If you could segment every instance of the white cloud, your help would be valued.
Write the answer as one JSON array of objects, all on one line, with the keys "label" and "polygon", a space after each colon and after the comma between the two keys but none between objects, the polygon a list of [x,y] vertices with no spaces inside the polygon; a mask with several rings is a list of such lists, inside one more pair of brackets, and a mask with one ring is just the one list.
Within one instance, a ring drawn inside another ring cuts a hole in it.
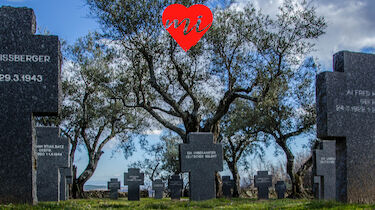
[{"label": "white cloud", "polygon": [[144,134],[147,135],[161,135],[162,131],[161,129],[153,129],[151,130],[152,129],[145,131]]}]

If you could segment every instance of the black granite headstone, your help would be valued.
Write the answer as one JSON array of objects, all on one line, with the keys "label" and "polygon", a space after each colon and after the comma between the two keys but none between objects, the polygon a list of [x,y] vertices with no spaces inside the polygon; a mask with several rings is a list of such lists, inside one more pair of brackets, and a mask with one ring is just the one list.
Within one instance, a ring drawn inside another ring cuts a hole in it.
[{"label": "black granite headstone", "polygon": [[156,179],[156,180],[152,182],[152,188],[155,192],[155,194],[154,198],[158,199],[162,199],[163,198],[163,194],[165,187],[165,186],[161,179]]},{"label": "black granite headstone", "polygon": [[110,191],[110,198],[116,200],[118,199],[118,191],[120,188],[120,180],[119,182],[117,178],[111,178],[110,182],[108,182],[107,186]]},{"label": "black granite headstone", "polygon": [[334,54],[334,72],[322,72],[317,77],[317,136],[325,140],[336,140],[336,199],[340,201],[367,203],[375,203],[375,168],[375,97],[375,55],[343,51]]},{"label": "black granite headstone", "polygon": [[258,188],[258,199],[269,199],[269,187],[272,187],[272,176],[270,175],[268,175],[268,171],[259,171],[258,170],[257,175],[254,176],[254,186]]},{"label": "black granite headstone", "polygon": [[181,196],[181,191],[183,187],[183,181],[180,177],[179,175],[175,174],[176,175],[172,175],[170,179],[168,181],[168,189],[170,190],[171,194],[171,199],[174,200],[180,200]]},{"label": "black granite headstone", "polygon": [[223,170],[223,153],[222,144],[213,144],[213,137],[212,133],[188,133],[188,144],[183,144],[179,145],[180,153],[180,166],[182,172],[189,172],[190,188],[190,199],[196,201],[212,199],[216,197],[215,182],[215,172]]},{"label": "black granite headstone", "polygon": [[[317,182],[313,184],[313,187],[315,198],[319,199],[332,200],[336,200],[336,169],[335,165],[336,157],[336,142],[331,140],[332,141],[323,140],[317,149],[313,150],[313,169],[314,181]],[[324,184],[324,187],[319,185]]]},{"label": "black granite headstone", "polygon": [[65,167],[59,169],[60,173],[60,200],[65,201],[63,200],[68,200],[70,196],[69,191],[69,186],[73,184],[73,176],[72,167]]},{"label": "black granite headstone", "polygon": [[124,185],[128,185],[128,200],[132,200],[137,201],[135,200],[140,200],[140,191],[139,189],[140,185],[144,185],[144,173],[140,173],[140,169],[136,168],[129,168],[127,173],[124,174]]},{"label": "black granite headstone", "polygon": [[284,181],[277,181],[277,183],[275,185],[275,190],[277,194],[277,198],[280,199],[281,199],[285,198],[286,186]]},{"label": "black granite headstone", "polygon": [[39,201],[60,201],[60,168],[69,167],[69,144],[68,139],[59,137],[59,128],[55,127],[36,127],[37,141],[37,154],[38,158],[37,161],[37,195]]},{"label": "black granite headstone", "polygon": [[35,15],[32,9],[24,8],[0,7],[0,14],[0,127],[1,131],[0,140],[1,145],[0,150],[0,203],[37,203],[36,180],[36,162],[34,116],[49,115],[57,115],[59,110],[61,86],[60,85],[60,69],[61,65],[60,44],[57,36],[48,36],[34,35],[36,27]]},{"label": "black granite headstone", "polygon": [[232,181],[230,178],[230,176],[224,176],[222,177],[223,187],[222,185],[223,196],[228,197],[232,197],[232,192],[231,190],[235,187],[235,183],[233,179]]}]

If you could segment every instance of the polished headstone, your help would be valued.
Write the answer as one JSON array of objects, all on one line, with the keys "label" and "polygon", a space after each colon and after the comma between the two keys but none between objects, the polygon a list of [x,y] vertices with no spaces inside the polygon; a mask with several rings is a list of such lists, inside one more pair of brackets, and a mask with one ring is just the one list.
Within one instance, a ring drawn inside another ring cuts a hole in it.
[{"label": "polished headstone", "polygon": [[[328,141],[324,139],[319,145],[317,149],[314,149],[313,154],[313,170],[314,182],[315,180],[313,187],[315,198],[319,199],[332,200],[336,200],[336,163],[335,165],[336,157],[336,142],[333,140]],[[324,184],[324,186],[317,186],[320,184]]]},{"label": "polished headstone", "polygon": [[165,186],[161,179],[156,179],[156,180],[152,182],[152,188],[155,192],[155,196],[153,196],[157,199],[161,199],[163,198],[163,194],[165,187]]},{"label": "polished headstone", "polygon": [[334,72],[322,72],[317,77],[317,91],[316,95],[317,99],[317,134],[319,138],[326,140],[336,140],[336,199],[342,201],[364,203],[375,203],[375,168],[375,108],[375,55],[370,54],[342,51],[334,54]]},{"label": "polished headstone", "polygon": [[110,191],[110,198],[116,200],[118,199],[118,191],[120,188],[120,180],[119,182],[117,178],[111,178],[111,179],[107,184],[107,186]]},{"label": "polished headstone", "polygon": [[177,175],[172,175],[170,179],[168,181],[168,189],[170,190],[171,194],[171,199],[174,200],[180,200],[181,196],[181,191],[183,187],[183,181],[180,177],[180,176],[176,174]]},{"label": "polished headstone", "polygon": [[212,133],[188,133],[188,144],[179,144],[180,150],[180,164],[182,172],[189,172],[190,188],[190,199],[196,201],[212,199],[216,197],[215,182],[215,172],[223,170],[223,153],[222,144],[213,144],[213,137]]},{"label": "polished headstone", "polygon": [[268,171],[259,171],[258,170],[257,175],[254,176],[254,186],[258,188],[258,199],[269,199],[269,187],[272,187],[272,176],[270,175],[268,175]]},{"label": "polished headstone", "polygon": [[140,200],[140,188],[139,190],[140,185],[144,185],[144,173],[140,173],[140,169],[136,168],[129,168],[128,171],[128,173],[124,173],[124,185],[128,185],[128,200]]},{"label": "polished headstone", "polygon": [[228,197],[232,197],[232,192],[231,190],[235,187],[235,183],[233,179],[232,181],[230,178],[230,176],[224,176],[222,177],[223,187],[222,185],[223,196]]},{"label": "polished headstone", "polygon": [[65,167],[59,169],[60,171],[60,200],[65,201],[63,200],[68,200],[70,196],[70,187],[73,183],[73,176],[72,167]]},{"label": "polished headstone", "polygon": [[51,115],[57,115],[59,110],[61,88],[60,83],[60,76],[61,58],[59,41],[57,36],[50,36],[34,35],[36,28],[36,19],[33,10],[28,8],[16,8],[2,6],[0,10],[0,123],[1,134],[0,139],[1,146],[0,151],[0,203],[37,203],[36,180],[36,144],[34,122],[34,116]]},{"label": "polished headstone", "polygon": [[69,167],[69,143],[68,139],[60,137],[59,128],[55,127],[36,127],[37,145],[37,191],[38,201],[60,201],[60,168]]},{"label": "polished headstone", "polygon": [[275,185],[275,190],[277,194],[277,198],[280,199],[281,199],[285,198],[286,186],[284,181],[277,181],[277,183]]}]

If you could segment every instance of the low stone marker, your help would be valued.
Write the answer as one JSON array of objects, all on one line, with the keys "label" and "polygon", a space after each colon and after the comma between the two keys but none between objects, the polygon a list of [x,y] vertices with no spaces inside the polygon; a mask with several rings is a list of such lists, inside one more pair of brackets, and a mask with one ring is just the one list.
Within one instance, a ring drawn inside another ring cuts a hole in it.
[{"label": "low stone marker", "polygon": [[231,181],[230,176],[224,176],[222,177],[223,185],[222,189],[223,193],[223,196],[228,197],[232,197],[232,191],[231,191],[235,186],[234,180],[232,180]]},{"label": "low stone marker", "polygon": [[1,132],[0,139],[0,204],[17,203],[26,203],[37,204],[36,165],[36,145],[34,121],[34,116],[57,116],[60,109],[61,84],[60,79],[61,59],[60,46],[59,41],[57,36],[52,36],[34,35],[36,31],[36,18],[32,9],[24,7],[20,8],[1,6],[0,11],[0,127]]},{"label": "low stone marker", "polygon": [[171,194],[171,199],[174,200],[180,200],[181,196],[181,191],[183,187],[183,181],[180,177],[180,175],[174,174],[176,175],[172,175],[170,179],[168,181],[168,189],[170,190]]},{"label": "low stone marker", "polygon": [[140,185],[144,185],[144,173],[140,173],[140,169],[136,168],[129,168],[128,171],[128,173],[124,173],[124,185],[128,185],[128,200],[137,201],[141,200],[140,199]]},{"label": "low stone marker", "polygon": [[38,155],[37,164],[37,195],[39,201],[60,201],[60,168],[67,167],[69,166],[69,144],[68,139],[60,137],[60,132],[59,128],[55,127],[36,127],[37,145],[37,157]]},{"label": "low stone marker", "polygon": [[[336,159],[336,142],[333,140],[323,140],[320,144],[318,148],[313,151],[313,170],[314,180],[313,189],[315,198],[319,199],[332,200],[336,200],[336,163],[335,165]],[[325,186],[320,186],[323,184]]]},{"label": "low stone marker", "polygon": [[275,189],[277,196],[278,199],[283,199],[285,198],[286,186],[284,181],[277,181],[277,183],[275,185]]},{"label": "low stone marker", "polygon": [[120,188],[120,180],[119,182],[117,178],[111,178],[109,182],[107,183],[107,187],[110,191],[110,199],[117,200],[118,198],[118,191]]},{"label": "low stone marker", "polygon": [[155,194],[154,198],[157,199],[161,199],[163,198],[163,194],[165,187],[165,186],[161,179],[156,179],[156,180],[152,182],[152,188],[155,192]]},{"label": "low stone marker", "polygon": [[188,144],[179,144],[180,154],[180,166],[182,172],[189,172],[190,188],[189,190],[190,194],[190,199],[196,201],[212,199],[216,197],[215,180],[215,172],[223,170],[223,153],[222,144],[213,144],[213,137],[212,133],[188,133]]},{"label": "low stone marker", "polygon": [[272,176],[270,175],[268,175],[268,171],[259,171],[258,170],[257,175],[254,176],[254,186],[258,188],[258,199],[269,199],[269,187],[272,187]]}]

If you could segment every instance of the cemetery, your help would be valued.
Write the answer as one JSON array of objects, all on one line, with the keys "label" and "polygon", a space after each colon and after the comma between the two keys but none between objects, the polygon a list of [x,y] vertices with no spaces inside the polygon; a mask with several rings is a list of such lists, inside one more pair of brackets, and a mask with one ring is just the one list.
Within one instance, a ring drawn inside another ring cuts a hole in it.
[{"label": "cemetery", "polygon": [[176,4],[168,5],[163,1],[83,0],[91,19],[102,28],[75,39],[74,43],[63,40],[63,34],[53,34],[38,28],[39,14],[25,2],[12,1],[0,6],[0,138],[0,209],[113,209],[217,209],[317,209],[326,208],[349,209],[358,208],[375,209],[375,87],[375,45],[364,46],[360,50],[336,48],[329,58],[333,65],[327,67],[312,55],[323,34],[332,33],[324,16],[316,12],[320,8],[295,0],[286,0],[279,4],[278,15],[268,15],[252,4],[243,5],[235,1],[210,3],[204,0],[197,4],[189,0],[186,5]]}]

